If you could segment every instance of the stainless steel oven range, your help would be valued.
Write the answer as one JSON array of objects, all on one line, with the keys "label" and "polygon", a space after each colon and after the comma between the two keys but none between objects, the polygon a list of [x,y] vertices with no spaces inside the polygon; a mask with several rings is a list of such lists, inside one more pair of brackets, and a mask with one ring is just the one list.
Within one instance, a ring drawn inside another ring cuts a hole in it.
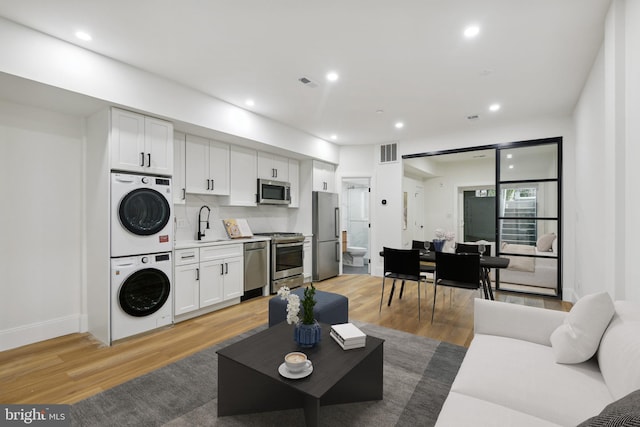
[{"label": "stainless steel oven range", "polygon": [[303,268],[303,252],[304,236],[300,233],[292,233],[284,232],[282,233],[254,233],[257,235],[267,236],[271,237],[271,250],[270,275],[271,279],[270,288],[270,293],[276,293],[280,287],[286,286],[292,289],[303,285],[304,281]]}]

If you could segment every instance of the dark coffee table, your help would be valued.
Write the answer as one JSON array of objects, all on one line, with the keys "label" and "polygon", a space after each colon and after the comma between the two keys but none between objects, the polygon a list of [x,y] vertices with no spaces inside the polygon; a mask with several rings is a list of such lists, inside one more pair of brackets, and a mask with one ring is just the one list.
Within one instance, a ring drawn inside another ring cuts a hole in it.
[{"label": "dark coffee table", "polygon": [[[383,340],[368,335],[365,348],[344,350],[329,336],[330,325],[322,324],[322,341],[314,348],[301,350],[293,339],[293,326],[283,322],[218,351],[218,416],[241,414],[298,408],[304,408],[306,423],[309,427],[318,425],[320,406],[383,399]],[[302,350],[313,363],[313,372],[306,378],[293,380],[282,377],[278,372],[278,368],[287,352]]]}]

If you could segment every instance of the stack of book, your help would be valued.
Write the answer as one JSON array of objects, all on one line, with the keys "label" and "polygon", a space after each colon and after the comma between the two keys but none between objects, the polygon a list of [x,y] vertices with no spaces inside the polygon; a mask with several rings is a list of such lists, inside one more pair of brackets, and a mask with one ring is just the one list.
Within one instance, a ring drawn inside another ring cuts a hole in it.
[{"label": "stack of book", "polygon": [[360,348],[366,346],[366,335],[361,330],[351,323],[340,324],[332,325],[330,333],[331,337],[345,350]]}]

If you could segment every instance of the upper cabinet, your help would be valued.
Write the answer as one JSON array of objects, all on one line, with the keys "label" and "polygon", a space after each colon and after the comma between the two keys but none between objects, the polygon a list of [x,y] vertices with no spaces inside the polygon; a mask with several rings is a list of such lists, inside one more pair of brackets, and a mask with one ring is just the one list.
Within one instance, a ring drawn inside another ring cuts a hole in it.
[{"label": "upper cabinet", "polygon": [[321,161],[313,160],[313,191],[335,192],[335,167],[333,164],[327,163]]},{"label": "upper cabinet", "polygon": [[186,134],[179,132],[174,132],[174,170],[172,184],[173,204],[186,204]]},{"label": "upper cabinet", "polygon": [[230,167],[230,192],[228,200],[228,205],[235,206],[256,206],[257,192],[257,152],[251,149],[235,145],[231,146],[230,159],[231,157]]},{"label": "upper cabinet", "polygon": [[257,155],[258,157],[258,178],[264,179],[268,179],[289,182],[288,158],[269,153],[259,151]]},{"label": "upper cabinet", "polygon": [[192,135],[186,135],[186,193],[192,193],[218,195],[229,195],[229,179],[230,149],[228,144]]},{"label": "upper cabinet", "polygon": [[294,208],[298,208],[299,206],[299,168],[299,161],[294,159],[288,159],[289,181],[291,185],[290,190],[291,202],[289,207]]},{"label": "upper cabinet", "polygon": [[115,108],[111,109],[111,136],[110,140],[111,162],[111,169],[118,170],[163,175],[173,175],[173,126],[170,122]]}]

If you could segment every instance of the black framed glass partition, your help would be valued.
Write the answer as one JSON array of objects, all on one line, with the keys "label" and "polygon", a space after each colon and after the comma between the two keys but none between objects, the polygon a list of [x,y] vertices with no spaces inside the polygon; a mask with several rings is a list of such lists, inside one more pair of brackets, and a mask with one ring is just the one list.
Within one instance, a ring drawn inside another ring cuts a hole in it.
[{"label": "black framed glass partition", "polygon": [[[492,271],[492,279],[497,290],[558,297],[562,296],[561,268],[562,216],[561,194],[562,184],[562,137],[553,138],[424,153],[403,156],[405,179],[409,176],[424,189],[425,213],[418,223],[424,224],[423,240],[429,240],[434,229],[439,228],[454,231],[458,242],[472,243],[481,240],[492,245],[492,254],[510,258],[509,268]],[[418,176],[420,168],[425,172]]]},{"label": "black framed glass partition", "polygon": [[511,144],[497,148],[496,177],[496,189],[499,196],[496,202],[497,255],[510,258],[509,268],[497,272],[496,289],[527,292],[561,297],[561,202],[561,141],[558,139],[535,141],[523,144]]}]

